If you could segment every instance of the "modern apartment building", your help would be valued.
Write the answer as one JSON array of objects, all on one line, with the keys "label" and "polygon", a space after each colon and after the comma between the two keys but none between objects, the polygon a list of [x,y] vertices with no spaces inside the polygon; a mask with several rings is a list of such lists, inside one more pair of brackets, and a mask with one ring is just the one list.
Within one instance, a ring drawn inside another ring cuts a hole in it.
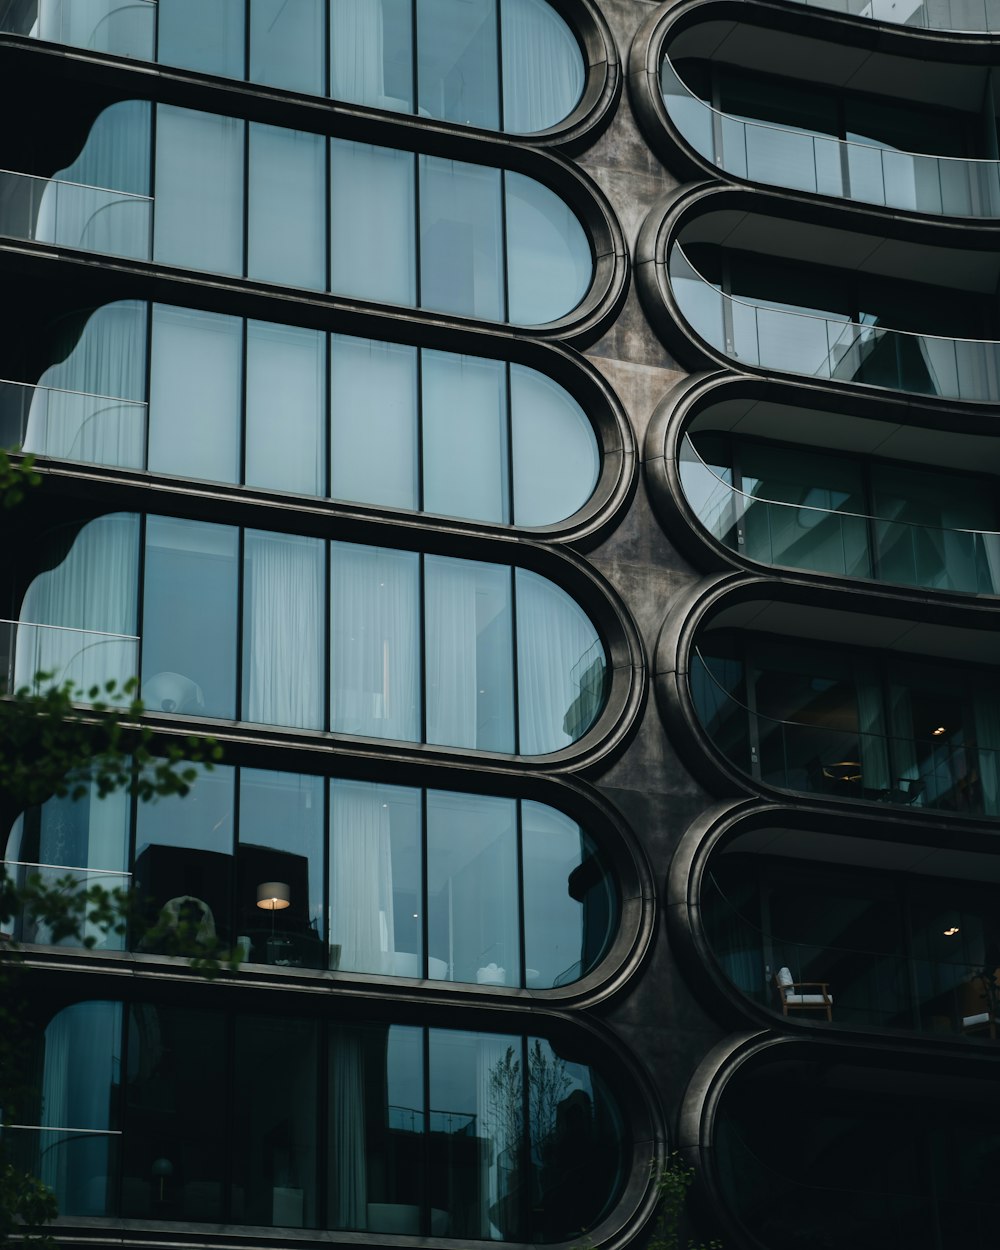
[{"label": "modern apartment building", "polygon": [[0,433],[36,456],[43,483],[12,516],[5,552],[7,689],[47,670],[81,687],[136,677],[159,744],[211,732],[226,755],[184,798],[141,805],[122,794],[50,801],[17,817],[5,842],[10,872],[132,888],[161,930],[183,922],[241,952],[239,971],[206,981],[139,932],[60,943],[32,917],[18,918],[39,1032],[36,1112],[3,1133],[58,1196],[60,1246],[533,1245],[642,1247],[655,1220],[657,1171],[674,1150],[696,1169],[692,1233],[742,1250],[965,1250],[995,1246],[1000,983],[1000,680],[997,675],[1000,192],[993,0],[814,5],[778,0],[0,0],[0,270],[9,318],[0,343]]}]

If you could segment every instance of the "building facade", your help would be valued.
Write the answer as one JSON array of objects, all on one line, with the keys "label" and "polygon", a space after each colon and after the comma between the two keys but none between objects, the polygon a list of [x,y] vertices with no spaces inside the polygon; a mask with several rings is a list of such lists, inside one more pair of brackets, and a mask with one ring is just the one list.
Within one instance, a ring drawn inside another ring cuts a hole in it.
[{"label": "building facade", "polygon": [[[26,951],[38,1041],[35,1114],[3,1129],[12,1150],[58,1193],[60,1245],[532,1245],[642,1247],[656,1222],[657,1173],[674,1150],[696,1169],[691,1232],[733,1247],[943,1250],[994,1245],[1000,860],[1000,685],[997,668],[1000,157],[992,0],[893,5],[772,0],[0,0],[0,75],[11,119],[0,142],[0,265],[11,315],[0,348],[0,423],[5,443],[35,454],[42,482],[7,523],[7,690],[49,671],[81,688],[136,678],[159,746],[211,732],[226,754],[184,797],[146,804],[96,793],[17,814],[6,838],[9,872],[132,890],[151,926],[63,941],[26,914],[11,929]],[[168,955],[164,934],[183,928],[240,952],[239,971],[208,980]]]}]

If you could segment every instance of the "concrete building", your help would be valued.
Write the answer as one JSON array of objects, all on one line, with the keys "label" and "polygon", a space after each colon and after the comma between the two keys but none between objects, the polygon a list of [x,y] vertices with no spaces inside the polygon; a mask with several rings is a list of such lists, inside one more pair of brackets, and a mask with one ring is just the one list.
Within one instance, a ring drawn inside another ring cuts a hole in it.
[{"label": "concrete building", "polygon": [[[996,1242],[997,1082],[1000,688],[996,675],[999,190],[993,2],[827,8],[783,0],[130,0],[0,0],[0,77],[6,105],[0,176],[0,264],[10,317],[0,348],[0,423],[5,442],[35,453],[44,484],[21,506],[7,551],[9,682],[49,670],[81,687],[136,676],[160,745],[208,731],[226,753],[183,800],[54,800],[17,818],[6,843],[10,871],[133,888],[157,928],[62,945],[31,916],[18,919],[41,1027],[36,1114],[6,1135],[59,1198],[58,1243],[68,1246],[523,1245],[642,1247],[655,1220],[657,1170],[675,1149],[696,1169],[691,1233],[749,1250],[987,1248]],[[164,934],[184,926],[241,952],[240,970],[208,982],[170,956]]]}]

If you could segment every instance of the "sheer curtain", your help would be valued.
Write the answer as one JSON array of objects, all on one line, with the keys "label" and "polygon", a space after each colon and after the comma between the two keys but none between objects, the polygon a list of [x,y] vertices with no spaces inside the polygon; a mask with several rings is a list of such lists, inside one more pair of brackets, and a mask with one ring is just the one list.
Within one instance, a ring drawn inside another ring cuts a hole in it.
[{"label": "sheer curtain", "polygon": [[331,96],[348,102],[398,109],[402,101],[385,101],[383,62],[383,21],[382,0],[336,0],[329,7]]},{"label": "sheer curtain", "polygon": [[994,816],[1000,809],[1000,698],[996,689],[985,688],[974,693],[974,720],[979,768],[981,778],[983,812]]},{"label": "sheer curtain", "polygon": [[419,644],[419,558],[413,553],[335,542],[331,546],[331,731],[415,741],[420,738]]},{"label": "sheer curtain", "polygon": [[365,1070],[364,1034],[348,1026],[334,1025],[330,1029],[329,1052],[329,1091],[330,1227],[363,1231],[367,1226],[367,1133],[364,1078]]},{"label": "sheer curtain", "polygon": [[427,622],[425,643],[427,684],[427,742],[476,748],[477,743],[477,630],[474,567],[467,561],[443,557],[426,557],[425,562],[425,587]]},{"label": "sheer curtain", "polygon": [[332,781],[331,786],[332,825],[330,853],[331,943],[340,947],[339,966],[341,970],[392,975],[395,969],[395,937],[392,858],[390,835],[390,808],[382,787],[373,784]]},{"label": "sheer curtain", "polygon": [[[61,1010],[46,1026],[40,1126],[40,1179],[55,1191],[62,1214],[105,1215],[112,1183],[109,1164],[112,1088],[120,1082],[121,1004],[91,1000]],[[59,1129],[96,1130],[89,1134],[84,1132],[60,1133]]]},{"label": "sheer curtain", "polygon": [[81,528],[62,562],[37,576],[26,591],[20,612],[15,655],[15,687],[33,686],[36,673],[43,671],[52,674],[53,684],[71,683],[79,693],[113,679],[120,685],[137,674],[136,620],[139,518],[133,514],[120,513],[99,517]]},{"label": "sheer curtain", "polygon": [[150,180],[150,104],[142,100],[127,100],[110,105],[97,116],[79,156],[67,167],[55,173],[42,192],[33,237],[51,243],[143,259],[148,258],[150,251],[151,206],[148,200],[133,197],[148,196]]},{"label": "sheer curtain", "polygon": [[324,544],[323,540],[248,530],[245,539],[244,641],[243,716],[250,721],[312,729],[323,729]]},{"label": "sheer curtain", "polygon": [[565,592],[546,579],[524,569],[515,570],[517,620],[520,754],[533,755],[554,751],[581,737],[597,716],[603,703],[607,658],[596,629],[576,603]]},{"label": "sheer curtain", "polygon": [[146,303],[139,301],[120,301],[97,308],[88,317],[72,351],[64,359],[44,370],[32,395],[23,445],[25,451],[87,462],[126,467],[143,467],[146,410],[144,404],[146,366]]},{"label": "sheer curtain", "polygon": [[503,63],[504,131],[518,133],[532,133],[554,126],[571,112],[583,92],[585,73],[580,47],[566,23],[544,0],[501,0]]}]

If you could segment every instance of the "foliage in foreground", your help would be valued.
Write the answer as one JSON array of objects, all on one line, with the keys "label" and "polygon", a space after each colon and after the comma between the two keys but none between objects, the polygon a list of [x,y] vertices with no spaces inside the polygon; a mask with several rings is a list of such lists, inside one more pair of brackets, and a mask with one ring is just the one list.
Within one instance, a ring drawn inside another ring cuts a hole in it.
[{"label": "foliage in foreground", "polygon": [[717,1240],[695,1242],[682,1236],[681,1230],[688,1192],[695,1179],[694,1170],[685,1164],[678,1153],[674,1152],[669,1157],[657,1180],[658,1208],[652,1235],[648,1243],[648,1250],[722,1250],[722,1243]]}]

